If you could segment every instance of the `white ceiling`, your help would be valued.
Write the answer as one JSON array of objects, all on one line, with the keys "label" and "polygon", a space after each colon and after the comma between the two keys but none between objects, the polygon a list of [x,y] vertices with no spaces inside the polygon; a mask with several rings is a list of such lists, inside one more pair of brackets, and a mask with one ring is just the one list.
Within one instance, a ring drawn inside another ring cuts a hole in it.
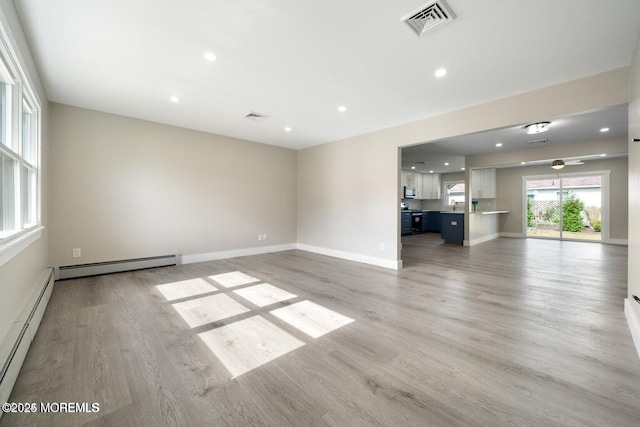
[{"label": "white ceiling", "polygon": [[[445,173],[460,172],[465,165],[465,156],[549,146],[625,136],[628,134],[628,104],[564,117],[550,117],[540,121],[550,121],[549,131],[534,135],[528,135],[523,123],[514,126],[439,140],[402,149],[402,170],[410,170],[414,166],[416,172],[427,173],[432,171],[436,173]],[[542,162],[549,162],[554,159],[538,159]],[[531,142],[546,139],[545,143]],[[608,128],[608,132],[600,132],[604,128]],[[498,142],[503,145],[497,147]]]},{"label": "white ceiling", "polygon": [[[294,0],[188,0],[15,0],[48,96],[52,101],[297,149],[397,125],[515,94],[629,65],[640,26],[640,0],[447,0],[458,18],[420,38],[399,19],[423,4],[426,0],[369,1],[365,0],[328,0],[317,2]],[[251,110],[270,116],[263,123],[242,119]],[[449,75],[441,79],[434,78],[434,70],[446,66]],[[219,59],[209,63],[202,56],[210,50]],[[179,96],[180,103],[170,103],[170,96]],[[343,114],[336,110],[341,104],[348,108]]]}]

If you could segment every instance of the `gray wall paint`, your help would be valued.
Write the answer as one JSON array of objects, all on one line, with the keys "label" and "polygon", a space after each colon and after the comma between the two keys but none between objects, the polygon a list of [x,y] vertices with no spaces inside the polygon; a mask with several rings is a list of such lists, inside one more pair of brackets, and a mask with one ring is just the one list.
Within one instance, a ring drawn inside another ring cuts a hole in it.
[{"label": "gray wall paint", "polygon": [[[67,265],[168,254],[190,255],[296,243],[296,152],[292,150],[59,104],[51,103],[51,162],[52,212],[51,257],[54,265]],[[72,258],[72,248],[82,248],[82,258]],[[258,233],[266,233],[269,239],[262,241],[257,239]]]},{"label": "gray wall paint", "polygon": [[[400,261],[399,214],[399,148],[469,133],[529,122],[541,119],[623,104],[628,101],[628,68],[620,69],[522,94],[415,122],[299,151],[299,164],[298,177],[300,188],[298,204],[298,239],[301,243],[380,259],[383,263]],[[356,211],[348,203],[358,195],[363,202]],[[386,246],[384,251],[378,250],[381,242]]]},{"label": "gray wall paint", "polygon": [[[560,173],[571,173],[610,170],[610,239],[627,240],[628,210],[627,196],[628,178],[628,159],[625,157],[600,160],[588,161],[584,165],[565,167]],[[497,210],[507,210],[511,212],[507,215],[500,215],[500,232],[515,233],[522,233],[524,219],[523,212],[523,199],[522,176],[529,176],[554,174],[554,172],[548,165],[538,166],[497,169]]]},{"label": "gray wall paint", "polygon": [[447,173],[441,174],[441,183],[455,181],[464,181],[465,177],[465,173],[463,172],[457,172],[455,173]]},{"label": "gray wall paint", "polygon": [[[37,290],[38,279],[48,265],[47,250],[48,228],[45,228],[40,239],[33,243],[27,248],[0,268],[0,342],[1,344],[19,314],[30,301],[30,299]],[[42,103],[42,136],[41,171],[43,184],[41,206],[42,223],[47,227],[49,223],[48,218],[48,158],[49,154],[48,143],[48,111],[46,97],[36,68],[20,23],[11,0],[0,0],[1,11],[0,16],[3,25],[19,51],[20,61]]]},{"label": "gray wall paint", "polygon": [[400,197],[398,190],[399,180],[398,150],[395,146],[390,151],[383,141],[356,140],[347,144],[328,144],[298,151],[298,243],[344,252],[352,253],[367,257],[397,261],[397,228],[394,222],[398,220]]},{"label": "gray wall paint", "polygon": [[640,36],[636,45],[635,52],[630,74],[629,134],[629,140],[628,144],[629,152],[629,223],[628,284],[628,290],[630,305],[635,312],[636,318],[640,320],[640,305],[632,299],[630,295],[640,295],[640,263],[637,262],[640,258],[640,142],[633,142],[633,138],[640,138]]},{"label": "gray wall paint", "polygon": [[[467,170],[478,167],[509,165],[518,165],[523,161],[527,162],[552,159],[591,155],[596,156],[603,154],[626,154],[628,149],[626,138],[608,138],[569,144],[552,145],[545,147],[539,147],[521,150],[503,151],[474,156],[467,156],[466,161]],[[516,223],[520,219],[515,215],[510,214],[501,218],[502,232],[522,233],[521,228],[516,231]],[[627,218],[621,214],[619,209],[616,209],[616,216],[611,218],[616,221],[616,234],[619,239],[626,239],[626,235],[622,234],[623,229],[619,222]],[[508,199],[521,197],[522,190],[512,190],[508,194],[504,189],[501,197]],[[591,170],[589,164],[593,162],[589,160],[584,166],[571,167],[571,171]],[[615,197],[616,201],[626,206],[627,202],[620,197]],[[547,174],[550,168],[542,166],[540,174]],[[497,207],[502,209],[504,201],[498,200]],[[515,200],[508,205],[515,207]],[[520,212],[522,208],[520,206],[516,212]],[[619,186],[623,184],[618,181]]]}]

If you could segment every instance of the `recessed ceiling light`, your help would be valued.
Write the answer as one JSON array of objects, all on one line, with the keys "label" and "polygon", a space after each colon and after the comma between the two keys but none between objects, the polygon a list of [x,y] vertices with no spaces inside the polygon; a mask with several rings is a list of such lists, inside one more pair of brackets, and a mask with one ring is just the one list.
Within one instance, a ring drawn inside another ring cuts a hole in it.
[{"label": "recessed ceiling light", "polygon": [[288,127],[286,127],[283,129],[287,132],[291,132],[292,128],[287,126]]},{"label": "recessed ceiling light", "polygon": [[176,96],[171,96],[170,99],[170,101],[174,103],[178,103],[179,102],[179,98]]},{"label": "recessed ceiling light", "polygon": [[432,170],[430,170],[429,173],[434,173],[434,171]]},{"label": "recessed ceiling light", "polygon": [[465,169],[465,167],[463,167],[460,169],[464,171]]},{"label": "recessed ceiling light", "polygon": [[216,59],[216,55],[210,52],[206,52],[204,55],[204,58],[209,61],[215,61]]},{"label": "recessed ceiling light", "polygon": [[608,155],[606,154],[600,154],[600,157],[605,157]]},{"label": "recessed ceiling light", "polygon": [[344,106],[339,106],[338,109],[339,112],[344,112],[346,111],[346,107]]},{"label": "recessed ceiling light", "polygon": [[412,166],[411,169],[414,170],[417,168],[414,166]]},{"label": "recessed ceiling light", "polygon": [[496,143],[496,145],[494,146],[498,147],[502,147],[503,144],[501,143]]},{"label": "recessed ceiling light", "polygon": [[541,122],[537,123],[531,124],[525,127],[527,130],[527,134],[535,134],[544,132],[548,131],[550,124],[550,122]]},{"label": "recessed ceiling light", "polygon": [[445,166],[449,166],[449,163],[447,162],[444,163]]},{"label": "recessed ceiling light", "polygon": [[519,163],[522,165],[526,164],[526,162],[522,161],[524,162]]},{"label": "recessed ceiling light", "polygon": [[447,74],[447,70],[445,68],[441,68],[435,71],[435,76],[439,78],[443,77]]},{"label": "recessed ceiling light", "polygon": [[605,128],[601,128],[600,131],[601,132],[608,132],[610,129],[607,127],[603,127]]}]

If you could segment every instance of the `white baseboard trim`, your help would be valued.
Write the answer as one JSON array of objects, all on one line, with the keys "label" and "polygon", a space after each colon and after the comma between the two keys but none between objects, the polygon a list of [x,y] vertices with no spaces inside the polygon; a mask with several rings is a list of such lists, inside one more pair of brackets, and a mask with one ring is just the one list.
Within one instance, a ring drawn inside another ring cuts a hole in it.
[{"label": "white baseboard trim", "polygon": [[297,243],[297,249],[309,252],[333,257],[373,265],[391,269],[398,270],[402,268],[402,260],[390,260],[367,256],[359,254],[314,246]]},{"label": "white baseboard trim", "polygon": [[[526,235],[521,233],[500,232],[498,235],[499,237],[518,238],[526,238]],[[626,239],[610,239],[606,241],[602,242],[608,244],[621,245],[628,245],[628,240]]]},{"label": "white baseboard trim", "polygon": [[206,253],[185,255],[180,255],[180,264],[188,264],[232,258],[246,256],[278,252],[296,249],[296,244],[292,243],[293,244],[288,244],[268,246],[250,248],[234,250],[222,251]]},{"label": "white baseboard trim", "polygon": [[609,244],[618,245],[627,245],[628,247],[628,240],[626,239],[608,239],[608,240],[603,243]]},{"label": "white baseboard trim", "polygon": [[640,321],[636,314],[636,310],[631,306],[637,302],[627,299],[624,300],[624,311],[631,333],[639,358],[640,358]]},{"label": "white baseboard trim", "polygon": [[497,238],[500,237],[499,233],[494,233],[483,237],[471,240],[464,240],[463,244],[465,245],[463,246],[472,246],[492,240]]},{"label": "white baseboard trim", "polygon": [[4,403],[8,401],[13,387],[17,378],[31,343],[35,336],[49,301],[54,286],[53,269],[48,267],[41,275],[27,302],[13,323],[8,333],[0,342],[0,402]]},{"label": "white baseboard trim", "polygon": [[524,238],[527,236],[523,235],[525,234],[519,233],[501,232],[497,234],[499,235],[499,237],[518,238]]}]

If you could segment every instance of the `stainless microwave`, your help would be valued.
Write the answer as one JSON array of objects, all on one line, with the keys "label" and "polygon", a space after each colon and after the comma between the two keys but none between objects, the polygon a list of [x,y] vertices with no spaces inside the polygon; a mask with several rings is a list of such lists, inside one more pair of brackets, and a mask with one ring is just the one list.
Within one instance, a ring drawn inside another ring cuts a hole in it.
[{"label": "stainless microwave", "polygon": [[403,198],[408,199],[416,198],[417,197],[416,190],[414,187],[409,187],[405,186],[404,189],[404,191]]}]

